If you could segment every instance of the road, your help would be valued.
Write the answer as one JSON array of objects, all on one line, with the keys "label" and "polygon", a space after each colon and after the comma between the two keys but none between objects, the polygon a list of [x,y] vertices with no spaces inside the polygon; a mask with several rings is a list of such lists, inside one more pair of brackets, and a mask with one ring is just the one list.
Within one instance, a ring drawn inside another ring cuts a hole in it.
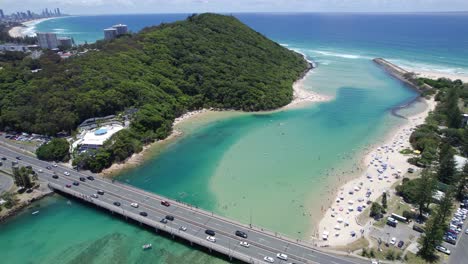
[{"label": "road", "polygon": [[[216,241],[213,245],[213,249],[220,247],[239,254],[247,255],[258,263],[262,263],[265,256],[273,257],[276,263],[320,263],[345,264],[368,263],[364,260],[332,255],[319,251],[307,243],[290,239],[282,235],[255,227],[251,227],[197,208],[192,207],[122,183],[112,181],[93,175],[94,180],[79,181],[79,177],[86,177],[90,175],[74,171],[61,166],[54,167],[50,170],[45,169],[52,164],[22,154],[13,149],[0,146],[0,156],[5,157],[11,162],[4,162],[8,167],[17,156],[21,156],[20,165],[31,165],[35,171],[44,170],[38,174],[40,178],[51,183],[52,187],[71,194],[98,205],[104,208],[108,208],[125,216],[129,216],[148,224],[178,235],[183,232],[184,237],[198,244],[207,245],[205,230],[210,229],[216,232]],[[167,215],[172,215],[175,219],[163,226],[159,221]],[[238,229],[248,234],[248,238],[244,239],[234,235]],[[276,253],[284,253],[288,255],[288,262],[276,258]],[[91,197],[97,190],[102,190],[106,193],[97,199]],[[161,205],[161,200],[167,200],[172,204],[168,207]],[[246,241],[251,245],[247,248],[240,246],[240,241]],[[143,211],[147,213],[148,217],[143,217],[138,214]],[[182,225],[187,228],[186,232],[178,230]],[[134,208],[130,204],[135,202],[139,204],[138,208]],[[51,178],[54,172],[58,175],[58,179]],[[121,206],[117,207],[112,203],[120,202]],[[71,185],[74,181],[79,182],[78,186]],[[69,172],[71,176],[66,176],[64,172]],[[70,188],[64,187],[70,183]]]},{"label": "road", "polygon": [[13,185],[14,182],[12,177],[9,176],[4,174],[5,173],[0,172],[0,195],[9,190],[10,190]]},{"label": "road", "polygon": [[452,254],[450,256],[449,260],[449,264],[454,264],[467,263],[468,261],[468,234],[463,233],[465,232],[465,231],[468,227],[468,221],[465,221],[464,227],[462,233],[461,231],[460,236],[458,242],[455,246],[447,244],[449,243],[444,243],[446,247],[450,249]]}]

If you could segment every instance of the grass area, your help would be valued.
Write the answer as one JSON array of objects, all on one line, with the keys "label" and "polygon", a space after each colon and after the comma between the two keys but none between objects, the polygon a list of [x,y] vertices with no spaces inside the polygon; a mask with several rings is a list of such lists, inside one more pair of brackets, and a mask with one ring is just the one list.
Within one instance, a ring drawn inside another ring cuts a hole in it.
[{"label": "grass area", "polygon": [[404,155],[408,155],[413,153],[413,150],[407,148],[400,151],[400,153]]},{"label": "grass area", "polygon": [[334,247],[334,249],[347,252],[352,252],[365,248],[369,247],[369,241],[363,237],[362,237],[357,240],[345,246]]},{"label": "grass area", "polygon": [[[425,264],[430,263],[415,254],[408,251],[405,257],[405,261],[406,263],[415,264]],[[440,261],[445,259],[441,258],[438,258],[438,259],[431,263],[435,264],[440,263],[447,263],[445,262],[449,259],[447,257],[444,262],[442,262]]]}]

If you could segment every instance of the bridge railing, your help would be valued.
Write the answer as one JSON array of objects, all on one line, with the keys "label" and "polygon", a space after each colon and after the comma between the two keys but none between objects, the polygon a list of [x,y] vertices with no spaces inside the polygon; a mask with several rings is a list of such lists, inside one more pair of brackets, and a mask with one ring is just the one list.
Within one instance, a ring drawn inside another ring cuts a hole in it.
[{"label": "bridge railing", "polygon": [[93,204],[110,211],[132,219],[138,222],[165,232],[173,236],[177,236],[191,242],[205,247],[211,250],[216,251],[229,257],[238,259],[247,263],[255,264],[260,263],[265,263],[264,261],[247,255],[230,248],[208,241],[188,233],[164,224],[125,210],[121,208],[117,208],[114,206],[102,201],[80,193],[60,185],[53,183],[49,183],[49,186],[53,189],[66,193],[80,199]]}]

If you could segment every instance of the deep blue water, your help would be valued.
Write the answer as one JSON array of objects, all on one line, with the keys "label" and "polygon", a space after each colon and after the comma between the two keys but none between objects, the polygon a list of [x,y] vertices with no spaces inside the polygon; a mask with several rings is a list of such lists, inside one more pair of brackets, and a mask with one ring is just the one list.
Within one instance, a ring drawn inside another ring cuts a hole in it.
[{"label": "deep blue water", "polygon": [[[460,73],[468,73],[468,13],[412,14],[345,14],[341,13],[331,14],[308,13],[290,14],[251,14],[243,13],[234,15],[245,23],[268,37],[285,44],[294,43],[296,48],[302,48],[311,50],[316,53],[331,56],[358,57],[370,58],[377,57],[385,57],[410,68],[429,69],[435,69],[443,72]],[[60,34],[73,37],[77,43],[92,42],[103,37],[103,29],[118,23],[128,24],[130,31],[136,32],[147,26],[184,19],[188,14],[146,14],[144,15],[113,15],[68,17],[46,21],[37,25],[35,30],[42,31],[52,31]]]}]

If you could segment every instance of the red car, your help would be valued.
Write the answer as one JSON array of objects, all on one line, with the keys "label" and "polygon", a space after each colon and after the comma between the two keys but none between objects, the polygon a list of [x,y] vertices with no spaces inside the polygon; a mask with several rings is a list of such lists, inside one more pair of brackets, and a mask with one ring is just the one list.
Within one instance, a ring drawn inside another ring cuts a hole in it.
[{"label": "red car", "polygon": [[171,204],[167,201],[163,200],[162,202],[161,200],[161,205],[163,205],[167,207],[171,206],[169,205]]},{"label": "red car", "polygon": [[67,189],[68,188],[71,188],[71,185],[70,184],[66,184]]}]

